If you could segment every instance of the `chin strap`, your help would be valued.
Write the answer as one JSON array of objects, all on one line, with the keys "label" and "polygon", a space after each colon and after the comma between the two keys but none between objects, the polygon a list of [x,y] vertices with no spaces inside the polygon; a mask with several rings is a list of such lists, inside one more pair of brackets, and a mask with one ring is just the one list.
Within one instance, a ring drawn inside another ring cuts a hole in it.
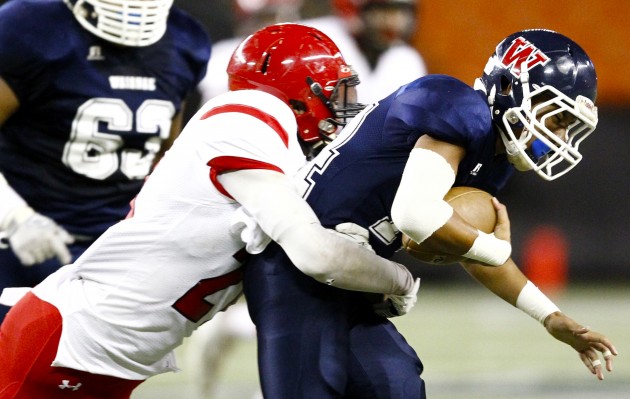
[{"label": "chin strap", "polygon": [[519,150],[518,145],[523,146],[523,144],[517,141],[510,140],[505,132],[499,127],[499,134],[504,145],[506,152],[508,160],[517,170],[522,172],[531,170],[532,168],[531,164],[525,159],[526,155]]},{"label": "chin strap", "polygon": [[530,86],[529,83],[529,75],[526,60],[521,65],[521,71],[519,79],[522,85],[522,90],[523,102],[520,106],[529,110],[531,109]]}]

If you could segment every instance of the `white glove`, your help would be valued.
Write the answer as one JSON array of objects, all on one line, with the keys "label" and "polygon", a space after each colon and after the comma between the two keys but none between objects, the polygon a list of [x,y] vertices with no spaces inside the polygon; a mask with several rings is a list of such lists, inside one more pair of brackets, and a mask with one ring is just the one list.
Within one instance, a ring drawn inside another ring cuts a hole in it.
[{"label": "white glove", "polygon": [[405,295],[385,295],[385,301],[373,305],[375,313],[383,317],[389,318],[404,315],[410,312],[416,303],[417,301],[417,295],[420,285],[420,278],[416,278],[413,288],[410,292]]},{"label": "white glove", "polygon": [[66,230],[59,226],[51,219],[35,212],[29,206],[24,206],[12,212],[8,218],[6,225],[5,235],[13,252],[24,266],[29,266],[40,263],[46,260],[56,256],[63,265],[70,263],[72,257],[66,245],[73,243],[74,239]]},{"label": "white glove", "polygon": [[231,220],[230,231],[231,233],[239,236],[246,245],[246,251],[250,254],[260,254],[272,240],[262,229],[254,218],[241,206],[235,212]]}]

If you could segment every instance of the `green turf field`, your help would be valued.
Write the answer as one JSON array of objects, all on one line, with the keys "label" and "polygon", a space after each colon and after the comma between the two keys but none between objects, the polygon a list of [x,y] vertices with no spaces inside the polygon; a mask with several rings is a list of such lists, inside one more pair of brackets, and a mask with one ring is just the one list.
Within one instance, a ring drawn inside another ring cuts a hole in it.
[{"label": "green turf field", "polygon": [[[580,322],[608,335],[620,353],[615,362],[613,374],[606,373],[604,381],[598,381],[584,366],[573,349],[553,339],[537,322],[503,302],[473,282],[460,284],[456,287],[445,285],[433,285],[425,281],[420,291],[418,303],[411,314],[394,320],[419,355],[425,366],[423,377],[427,385],[427,396],[432,399],[613,399],[630,398],[630,285],[613,287],[602,285],[588,287],[573,285],[555,299],[560,308]],[[254,342],[242,341],[226,354],[225,366],[218,377],[219,384],[213,399],[251,399],[257,390],[257,374]],[[155,377],[141,386],[131,398],[135,399],[197,399],[194,383],[185,371]],[[186,359],[179,358],[179,363],[183,368]]]}]

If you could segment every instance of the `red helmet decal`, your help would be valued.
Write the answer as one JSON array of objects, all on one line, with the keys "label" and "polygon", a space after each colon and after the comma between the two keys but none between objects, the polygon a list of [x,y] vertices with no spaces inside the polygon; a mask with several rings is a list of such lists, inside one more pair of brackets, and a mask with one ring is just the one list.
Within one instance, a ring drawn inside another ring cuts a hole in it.
[{"label": "red helmet decal", "polygon": [[522,37],[518,37],[512,42],[500,62],[516,77],[520,77],[522,64],[526,62],[526,71],[537,65],[544,65],[551,59],[531,43]]}]

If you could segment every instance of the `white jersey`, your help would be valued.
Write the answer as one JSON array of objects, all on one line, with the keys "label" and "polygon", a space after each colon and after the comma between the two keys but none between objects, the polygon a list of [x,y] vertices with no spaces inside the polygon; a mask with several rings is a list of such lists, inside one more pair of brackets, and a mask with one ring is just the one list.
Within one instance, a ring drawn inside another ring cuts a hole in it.
[{"label": "white jersey", "polygon": [[291,177],[305,161],[296,137],[297,125],[291,108],[275,97],[264,92],[246,90],[227,93],[210,101],[194,116],[146,182],[135,201],[133,216],[111,227],[73,264],[61,269],[34,288],[34,294],[58,308],[63,318],[63,329],[57,354],[53,365],[134,380],[147,378],[156,374],[175,369],[173,350],[199,326],[230,305],[240,296],[242,288],[239,255],[245,245],[241,239],[242,227],[238,222],[239,206],[222,188],[215,177],[218,172],[256,167],[280,171]]},{"label": "white jersey", "polygon": [[[358,101],[365,103],[372,103],[385,97],[401,86],[427,74],[427,68],[423,59],[416,49],[411,46],[404,44],[393,46],[381,55],[374,69],[371,68],[366,57],[362,53],[355,40],[344,25],[343,19],[336,16],[327,16],[302,21],[298,23],[314,27],[329,36],[336,44],[344,58],[357,71],[361,84],[357,87]],[[234,51],[244,38],[232,38],[217,42],[213,46],[206,76],[200,83],[198,88],[204,102],[228,90],[227,67],[230,59]]]}]

